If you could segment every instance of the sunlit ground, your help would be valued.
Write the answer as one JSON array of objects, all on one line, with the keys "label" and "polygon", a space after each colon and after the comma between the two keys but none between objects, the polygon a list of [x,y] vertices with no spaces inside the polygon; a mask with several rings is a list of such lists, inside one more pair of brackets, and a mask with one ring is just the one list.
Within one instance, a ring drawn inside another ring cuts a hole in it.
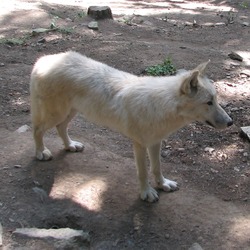
[{"label": "sunlit ground", "polygon": [[[101,178],[96,178],[89,181],[84,181],[85,178],[86,180],[86,176],[82,176],[82,179],[79,174],[77,176],[67,175],[69,176],[62,175],[64,176],[58,176],[55,180],[52,188],[49,195],[51,199],[70,199],[79,205],[91,211],[95,211],[96,212],[101,210],[102,206],[102,194],[106,191],[107,187],[105,181]],[[72,184],[72,179],[76,180],[73,186]]]},{"label": "sunlit ground", "polygon": [[[151,15],[171,12],[172,13],[194,14],[200,9],[204,9],[204,8],[208,11],[229,11],[231,8],[225,5],[221,5],[219,6],[215,4],[195,3],[191,3],[191,1],[180,1],[176,0],[162,1],[150,1],[152,2],[144,1],[130,1],[122,0],[118,1],[106,0],[81,0],[77,1],[73,0],[44,0],[43,3],[54,4],[60,4],[68,6],[78,6],[85,9],[90,6],[97,5],[107,5],[112,8],[113,14],[119,15],[123,14],[128,15],[136,14],[134,15]],[[25,10],[38,9],[42,4],[36,1],[32,2],[33,1],[26,2],[14,0],[1,0],[0,5],[0,16],[6,15],[12,11],[17,10]]]}]

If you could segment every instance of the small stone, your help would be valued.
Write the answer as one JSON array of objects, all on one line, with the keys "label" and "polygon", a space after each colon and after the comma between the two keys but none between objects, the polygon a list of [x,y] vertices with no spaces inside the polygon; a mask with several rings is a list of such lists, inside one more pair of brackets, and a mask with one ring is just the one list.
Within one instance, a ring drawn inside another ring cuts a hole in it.
[{"label": "small stone", "polygon": [[210,27],[214,27],[216,25],[213,23],[209,22],[204,24],[203,25],[203,26]]},{"label": "small stone", "polygon": [[243,61],[243,59],[240,55],[235,52],[232,52],[227,55],[233,60]]},{"label": "small stone", "polygon": [[242,22],[242,26],[246,26],[249,27],[250,26],[249,22]]},{"label": "small stone", "polygon": [[215,150],[215,149],[211,147],[206,147],[204,150],[205,152],[209,152],[211,155]]},{"label": "small stone", "polygon": [[170,150],[164,150],[161,152],[161,156],[164,158],[170,155]]},{"label": "small stone", "polygon": [[210,169],[212,173],[218,173],[219,171],[212,168]]},{"label": "small stone", "polygon": [[219,153],[217,158],[221,161],[223,160],[227,160],[228,159],[228,155],[222,152]]},{"label": "small stone", "polygon": [[250,126],[245,126],[247,127],[241,127],[241,135],[244,137],[248,138],[249,141],[250,139]]},{"label": "small stone", "polygon": [[170,234],[166,233],[168,234],[165,234],[165,238],[168,239],[170,238]]},{"label": "small stone", "polygon": [[247,157],[248,155],[247,151],[246,153],[245,151],[243,154],[244,157]]},{"label": "small stone", "polygon": [[147,21],[145,21],[142,23],[148,26],[152,26],[154,24],[151,22],[146,20]]},{"label": "small stone", "polygon": [[223,22],[219,22],[214,24],[216,25],[214,26],[225,26],[227,24]]},{"label": "small stone", "polygon": [[178,151],[182,152],[186,150],[183,148],[178,148]]},{"label": "small stone", "polygon": [[189,248],[187,249],[190,250],[203,250],[203,248],[197,243],[193,243],[195,244],[191,244],[193,245]]},{"label": "small stone", "polygon": [[33,179],[33,183],[37,186],[41,186],[41,185],[38,181],[34,180]]},{"label": "small stone", "polygon": [[239,74],[241,74],[245,75],[249,77],[250,75],[250,70],[246,69],[244,70]]},{"label": "small stone", "polygon": [[239,108],[235,107],[233,109],[232,107],[230,111],[232,112],[239,111]]},{"label": "small stone", "polygon": [[21,133],[28,132],[26,131],[30,130],[30,127],[28,125],[24,125],[20,127],[16,130],[16,132]]},{"label": "small stone", "polygon": [[88,27],[89,29],[98,30],[98,22],[94,21],[90,21],[92,22],[88,23]]},{"label": "small stone", "polygon": [[37,43],[45,43],[46,41],[46,39],[44,38],[42,38],[38,40]]},{"label": "small stone", "polygon": [[6,65],[4,63],[0,63],[0,67],[4,67]]},{"label": "small stone", "polygon": [[239,67],[241,64],[237,62],[231,62],[230,65],[234,67]]},{"label": "small stone", "polygon": [[237,172],[241,171],[240,170],[239,168],[235,167],[234,166],[234,170]]},{"label": "small stone", "polygon": [[21,168],[23,166],[19,165],[14,165],[14,168]]}]

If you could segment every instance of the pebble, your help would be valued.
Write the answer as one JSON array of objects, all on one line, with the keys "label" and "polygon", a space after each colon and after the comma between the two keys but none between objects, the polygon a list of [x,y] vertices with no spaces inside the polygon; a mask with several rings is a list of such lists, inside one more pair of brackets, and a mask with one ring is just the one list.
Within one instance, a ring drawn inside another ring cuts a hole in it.
[{"label": "pebble", "polygon": [[219,171],[212,168],[210,169],[212,173],[218,173]]},{"label": "pebble", "polygon": [[6,65],[4,63],[0,63],[0,67],[4,67]]},{"label": "pebble", "polygon": [[235,62],[231,62],[230,65],[236,67],[238,67],[242,64]]},{"label": "pebble", "polygon": [[227,24],[223,22],[219,22],[214,24],[216,25],[214,26],[225,26]]},{"label": "pebble", "polygon": [[249,77],[250,75],[250,70],[248,69],[243,70],[240,74],[241,74],[245,75]]},{"label": "pebble", "polygon": [[187,249],[190,250],[203,250],[203,248],[197,243],[193,243],[191,247]]},{"label": "pebble", "polygon": [[46,41],[46,39],[44,38],[42,38],[38,40],[37,43],[45,43]]},{"label": "pebble", "polygon": [[170,155],[170,150],[164,150],[161,152],[161,156],[164,158]]},{"label": "pebble", "polygon": [[211,155],[215,150],[215,149],[211,147],[206,147],[204,150],[205,152],[209,152]]},{"label": "pebble", "polygon": [[143,22],[143,24],[150,26],[154,25],[153,24],[152,22],[146,20],[146,21]]},{"label": "pebble", "polygon": [[178,151],[182,152],[186,150],[183,148],[178,148]]},{"label": "pebble", "polygon": [[19,165],[14,165],[14,168],[21,168],[23,166]]},{"label": "pebble", "polygon": [[165,234],[165,238],[168,239],[170,238],[170,235],[169,234]]},{"label": "pebble", "polygon": [[239,108],[235,107],[233,109],[232,107],[230,111],[232,112],[239,111]]},{"label": "pebble", "polygon": [[24,125],[20,127],[16,130],[16,132],[21,133],[27,132],[30,128],[28,125]]},{"label": "pebble", "polygon": [[250,26],[249,22],[242,22],[242,26],[248,26],[246,27]]},{"label": "pebble", "polygon": [[244,126],[246,127],[241,127],[241,134],[245,137],[247,137],[250,141],[250,126]]},{"label": "pebble", "polygon": [[244,157],[247,157],[248,155],[247,151],[246,153],[245,151],[243,154]]},{"label": "pebble", "polygon": [[222,152],[218,154],[217,158],[222,161],[223,160],[227,160],[228,159],[228,155]]},{"label": "pebble", "polygon": [[240,170],[239,168],[235,167],[234,166],[234,170],[237,172],[241,171]]},{"label": "pebble", "polygon": [[94,21],[90,21],[92,22],[88,23],[88,27],[89,29],[98,30],[98,22]]},{"label": "pebble", "polygon": [[227,55],[233,60],[243,61],[243,59],[240,55],[235,52],[232,52]]}]

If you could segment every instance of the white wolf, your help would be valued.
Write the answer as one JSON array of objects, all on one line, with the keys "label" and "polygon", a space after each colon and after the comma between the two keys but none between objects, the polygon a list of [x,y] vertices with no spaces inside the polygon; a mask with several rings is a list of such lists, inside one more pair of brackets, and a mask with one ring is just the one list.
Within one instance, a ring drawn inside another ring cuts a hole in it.
[{"label": "white wolf", "polygon": [[45,56],[39,59],[33,68],[30,87],[31,95],[31,109],[33,128],[33,133],[36,146],[36,157],[40,160],[48,160],[52,158],[51,152],[44,146],[43,137],[46,130],[56,126],[59,135],[63,140],[66,150],[73,151],[83,151],[83,143],[71,140],[67,131],[68,124],[78,111],[91,121],[115,129],[132,139],[140,187],[140,195],[142,199],[151,202],[158,200],[158,195],[156,190],[149,185],[146,163],[146,152],[148,151],[152,170],[158,187],[166,191],[177,190],[177,182],[165,178],[162,173],[160,165],[160,151],[162,139],[185,125],[195,121],[206,123],[216,128],[223,128],[232,125],[232,120],[228,115],[219,105],[216,98],[216,92],[212,83],[205,77],[204,72],[208,62],[201,64],[193,70],[175,76],[159,77],[140,77],[118,70],[74,52],[68,52]]}]

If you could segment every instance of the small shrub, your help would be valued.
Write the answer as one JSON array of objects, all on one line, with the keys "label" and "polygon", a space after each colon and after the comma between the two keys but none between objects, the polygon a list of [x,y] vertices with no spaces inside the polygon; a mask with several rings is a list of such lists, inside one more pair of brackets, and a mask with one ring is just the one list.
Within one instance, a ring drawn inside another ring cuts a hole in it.
[{"label": "small shrub", "polygon": [[83,11],[81,11],[77,13],[78,17],[81,18],[85,17],[86,15],[87,14]]},{"label": "small shrub", "polygon": [[160,64],[152,66],[146,68],[145,71],[147,75],[156,76],[161,76],[172,75],[176,73],[176,69],[172,62],[171,58],[169,56],[167,59],[166,58],[162,64]]},{"label": "small shrub", "polygon": [[26,38],[24,37],[20,38],[1,38],[0,40],[0,44],[6,44],[12,46],[18,45],[22,45],[25,44],[26,40]]}]

